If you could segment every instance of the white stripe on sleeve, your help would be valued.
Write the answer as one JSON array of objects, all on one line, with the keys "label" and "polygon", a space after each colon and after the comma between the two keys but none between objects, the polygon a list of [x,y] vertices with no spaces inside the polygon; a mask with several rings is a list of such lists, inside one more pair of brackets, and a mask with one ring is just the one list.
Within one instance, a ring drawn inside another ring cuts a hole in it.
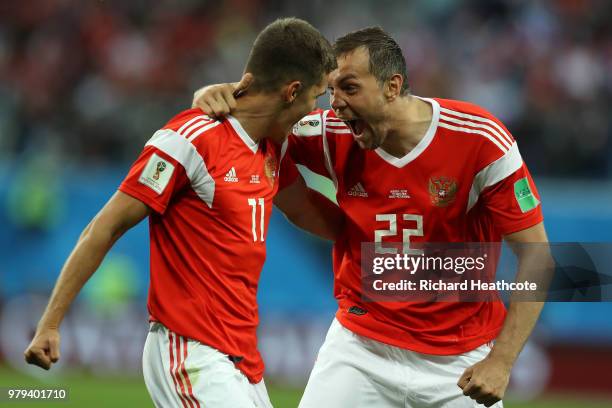
[{"label": "white stripe on sleeve", "polygon": [[194,117],[185,123],[178,129],[177,133],[181,134],[196,121],[206,121],[211,119],[205,115],[199,115]]},{"label": "white stripe on sleeve", "polygon": [[441,108],[441,112],[462,118],[469,119],[476,121],[483,122],[491,125],[497,129],[504,137],[508,142],[512,143],[513,141],[512,137],[506,133],[506,131],[494,121],[487,118],[482,117],[468,114],[459,112],[445,108]]},{"label": "white stripe on sleeve", "polygon": [[440,121],[439,126],[440,127],[460,132],[463,132],[473,134],[477,134],[485,137],[495,144],[501,151],[505,153],[508,149],[499,142],[495,137],[488,133],[484,131],[463,127],[454,126]]},{"label": "white stripe on sleeve", "polygon": [[197,150],[195,146],[182,136],[176,132],[168,129],[163,129],[157,131],[146,144],[148,146],[153,146],[167,154],[182,165],[185,170],[193,189],[200,198],[211,208],[215,190],[215,181],[209,173],[202,157]]},{"label": "white stripe on sleeve", "polygon": [[466,213],[470,211],[477,202],[482,191],[486,188],[494,185],[516,172],[524,164],[516,143],[513,143],[509,150],[501,157],[484,168],[475,175],[470,191]]},{"label": "white stripe on sleeve", "polygon": [[499,140],[506,148],[510,148],[512,141],[508,142],[508,140],[492,127],[482,123],[477,123],[473,121],[469,121],[461,120],[444,115],[440,115],[440,119],[460,125],[474,127],[482,129],[489,132]]}]

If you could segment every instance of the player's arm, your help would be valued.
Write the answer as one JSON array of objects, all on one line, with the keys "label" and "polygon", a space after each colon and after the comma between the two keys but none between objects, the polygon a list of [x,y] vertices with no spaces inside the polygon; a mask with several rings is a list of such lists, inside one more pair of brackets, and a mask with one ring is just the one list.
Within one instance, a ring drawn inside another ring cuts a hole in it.
[{"label": "player's arm", "polygon": [[45,369],[49,369],[53,363],[57,362],[60,356],[60,344],[59,327],[70,305],[83,286],[96,270],[112,246],[124,233],[149,215],[151,209],[140,201],[118,190],[84,230],[62,269],[52,293],[48,304],[38,324],[35,336],[25,352],[25,358],[28,363],[36,365]]},{"label": "player's arm", "polygon": [[[547,244],[548,239],[542,222],[532,227],[503,237],[508,242],[518,259],[518,271],[516,281],[536,281],[544,286],[547,282],[546,278],[554,270],[555,264]],[[507,315],[502,330],[496,340],[490,354],[492,357],[513,365],[532,331],[544,305],[544,302],[530,302],[517,299],[510,302]],[[545,290],[540,289],[541,298],[545,298]]]},{"label": "player's arm", "polygon": [[[304,166],[316,173],[329,178],[334,179],[330,169],[326,167],[323,144],[323,122],[319,112],[304,117],[308,120],[298,122],[293,130],[293,134],[289,135],[290,144],[289,151],[295,162]],[[252,74],[246,72],[240,82],[210,85],[199,89],[194,94],[192,106],[200,108],[205,114],[215,117],[224,116],[236,110],[236,98],[247,91],[253,80]]]},{"label": "player's arm", "polygon": [[335,241],[337,236],[343,225],[344,221],[344,217],[337,205],[320,193],[312,189],[308,188],[302,176],[298,173],[294,181],[289,185],[278,192],[275,197],[274,204],[284,213],[288,220],[298,227],[322,238]]},{"label": "player's arm", "polygon": [[[465,371],[459,380],[458,385],[463,389],[463,393],[488,407],[502,399],[509,381],[511,370],[519,354],[532,331],[544,305],[544,302],[522,301],[516,299],[510,302],[507,315],[503,327],[490,352],[485,359],[469,368]],[[542,222],[521,231],[509,234],[504,237],[517,256],[518,264],[517,281],[535,281],[546,284],[546,278],[554,268],[554,261],[551,255],[547,243],[547,236]]]}]

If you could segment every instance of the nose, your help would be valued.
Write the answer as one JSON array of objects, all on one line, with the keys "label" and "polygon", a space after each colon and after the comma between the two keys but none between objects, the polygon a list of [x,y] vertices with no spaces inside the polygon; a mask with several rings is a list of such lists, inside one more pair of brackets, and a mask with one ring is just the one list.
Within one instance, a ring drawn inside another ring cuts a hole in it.
[{"label": "nose", "polygon": [[347,106],[346,103],[343,98],[342,99],[338,93],[333,93],[335,94],[330,95],[330,104],[333,110],[337,112],[342,110],[343,109]]}]

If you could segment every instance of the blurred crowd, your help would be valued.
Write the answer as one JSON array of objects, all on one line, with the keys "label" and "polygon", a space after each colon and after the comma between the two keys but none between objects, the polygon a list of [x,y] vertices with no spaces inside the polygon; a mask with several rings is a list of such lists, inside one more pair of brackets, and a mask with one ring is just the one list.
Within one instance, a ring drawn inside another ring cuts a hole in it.
[{"label": "blurred crowd", "polygon": [[416,95],[468,100],[482,105],[503,120],[517,138],[526,161],[534,173],[541,176],[612,178],[612,2],[605,0],[490,0],[472,1],[432,0],[406,1],[398,0],[358,1],[204,0],[130,0],[32,0],[3,2],[0,8],[0,160],[10,160],[44,152],[55,162],[91,166],[124,165],[134,159],[149,136],[169,118],[190,104],[193,91],[204,84],[237,80],[257,32],[278,16],[298,16],[311,22],[331,40],[351,30],[379,24],[396,38],[406,53],[411,88]]}]

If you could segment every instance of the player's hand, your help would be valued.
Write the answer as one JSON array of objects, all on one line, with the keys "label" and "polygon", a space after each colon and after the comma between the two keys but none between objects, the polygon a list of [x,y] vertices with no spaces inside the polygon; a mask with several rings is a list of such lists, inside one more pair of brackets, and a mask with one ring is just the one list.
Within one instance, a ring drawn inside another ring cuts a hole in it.
[{"label": "player's hand", "polygon": [[479,403],[489,407],[502,399],[505,393],[509,380],[512,366],[501,360],[489,357],[487,357],[481,361],[466,369],[460,378],[457,384],[463,390],[463,394],[475,400]]},{"label": "player's hand", "polygon": [[49,370],[52,364],[57,362],[60,357],[60,335],[58,329],[47,328],[42,329],[38,329],[33,339],[28,347],[24,352],[25,360],[30,364],[36,365],[46,370]]},{"label": "player's hand", "polygon": [[245,73],[240,82],[212,85],[201,88],[194,93],[192,107],[198,107],[206,114],[212,117],[221,117],[226,115],[236,108],[236,98],[246,91],[253,82],[253,75],[250,73]]}]

